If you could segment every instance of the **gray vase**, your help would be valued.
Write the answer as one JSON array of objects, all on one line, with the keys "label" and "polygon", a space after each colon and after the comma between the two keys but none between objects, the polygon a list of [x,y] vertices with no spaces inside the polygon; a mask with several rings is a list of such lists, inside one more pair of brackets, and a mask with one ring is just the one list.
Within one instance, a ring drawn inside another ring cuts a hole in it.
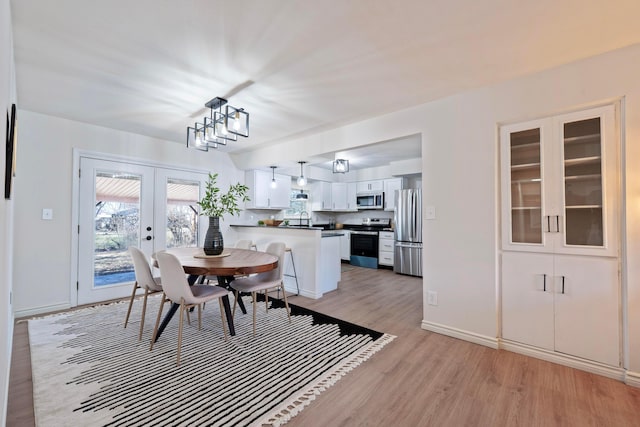
[{"label": "gray vase", "polygon": [[223,251],[224,247],[223,236],[220,230],[219,225],[219,217],[209,217],[209,226],[206,233],[205,238],[204,244],[203,248],[206,255],[220,255]]}]

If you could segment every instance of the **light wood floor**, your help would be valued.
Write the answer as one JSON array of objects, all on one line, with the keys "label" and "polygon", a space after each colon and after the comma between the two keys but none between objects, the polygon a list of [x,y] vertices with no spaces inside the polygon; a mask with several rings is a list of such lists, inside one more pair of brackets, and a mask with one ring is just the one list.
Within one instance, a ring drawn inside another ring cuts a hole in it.
[{"label": "light wood floor", "polygon": [[[318,397],[303,411],[289,422],[286,426],[545,426],[640,426],[640,390],[611,379],[505,351],[492,349],[422,330],[422,279],[397,275],[389,271],[354,267],[343,274],[339,289],[317,300],[296,296],[289,297],[291,302],[355,323],[398,336],[395,340]],[[28,336],[25,323],[16,323],[9,394],[7,426],[34,426]]]}]

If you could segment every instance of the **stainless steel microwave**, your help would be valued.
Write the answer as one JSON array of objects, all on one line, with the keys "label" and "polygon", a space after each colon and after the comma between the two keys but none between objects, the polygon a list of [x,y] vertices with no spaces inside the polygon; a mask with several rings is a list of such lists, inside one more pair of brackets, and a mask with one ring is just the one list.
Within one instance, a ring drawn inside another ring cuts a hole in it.
[{"label": "stainless steel microwave", "polygon": [[357,201],[357,208],[362,210],[367,209],[383,209],[384,205],[384,195],[381,191],[380,193],[360,194],[356,195]]}]

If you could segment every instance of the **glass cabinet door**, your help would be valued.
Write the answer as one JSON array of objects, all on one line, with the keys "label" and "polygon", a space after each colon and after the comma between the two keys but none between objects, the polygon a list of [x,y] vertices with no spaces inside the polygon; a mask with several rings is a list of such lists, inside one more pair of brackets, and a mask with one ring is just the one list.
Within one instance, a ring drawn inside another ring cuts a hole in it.
[{"label": "glass cabinet door", "polygon": [[601,117],[597,117],[588,119],[563,123],[563,154],[565,218],[565,244],[579,246],[604,246],[603,200],[602,147],[601,124]]},{"label": "glass cabinet door", "polygon": [[512,132],[509,135],[510,170],[509,175],[511,200],[510,207],[511,231],[511,243],[539,244],[543,243],[542,216],[542,171],[541,166],[542,162],[541,131],[540,127]]}]

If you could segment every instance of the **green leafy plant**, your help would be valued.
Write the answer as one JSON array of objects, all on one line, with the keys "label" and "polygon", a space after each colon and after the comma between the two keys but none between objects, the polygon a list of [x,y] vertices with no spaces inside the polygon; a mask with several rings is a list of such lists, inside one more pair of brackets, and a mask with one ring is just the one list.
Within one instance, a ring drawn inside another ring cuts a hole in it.
[{"label": "green leafy plant", "polygon": [[202,210],[201,215],[212,217],[221,217],[226,213],[234,215],[238,215],[240,211],[238,204],[240,201],[245,202],[250,200],[247,194],[248,186],[238,183],[231,185],[227,193],[222,194],[220,189],[217,185],[218,174],[209,173],[208,179],[206,183],[205,192],[205,196],[198,203]]}]

